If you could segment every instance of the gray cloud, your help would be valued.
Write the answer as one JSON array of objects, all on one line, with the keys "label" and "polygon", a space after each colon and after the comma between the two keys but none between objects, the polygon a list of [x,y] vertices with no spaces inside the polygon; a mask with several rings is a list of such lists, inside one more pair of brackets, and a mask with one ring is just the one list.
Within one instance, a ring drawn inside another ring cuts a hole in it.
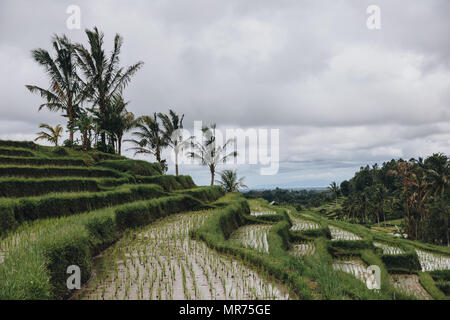
[{"label": "gray cloud", "polygon": [[[126,38],[122,54],[122,64],[127,65],[142,59],[146,64],[124,93],[130,101],[130,110],[138,115],[166,110],[170,107],[186,115],[185,124],[190,128],[195,120],[202,120],[206,123],[217,122],[222,128],[227,126],[279,128],[281,137],[281,167],[279,175],[271,177],[259,176],[257,167],[245,166],[240,168],[250,186],[265,185],[315,186],[347,178],[361,165],[388,160],[394,157],[409,157],[441,152],[450,153],[450,42],[450,23],[446,16],[450,9],[450,4],[447,0],[413,1],[366,0],[338,1],[303,1],[293,0],[271,1],[211,1],[207,0],[177,1],[107,1],[7,1],[0,2],[0,68],[4,76],[0,80],[0,138],[32,139],[40,122],[63,123],[66,119],[46,111],[36,112],[41,99],[25,91],[24,84],[47,84],[46,74],[31,60],[30,50],[39,47],[50,49],[50,38],[53,33],[65,33],[75,41],[85,41],[83,30],[68,30],[65,26],[67,5],[79,4],[82,11],[82,28],[98,25],[105,33],[105,44],[110,47],[114,33],[119,32]],[[373,3],[381,6],[382,30],[372,32],[366,28],[366,7]],[[205,168],[184,167],[201,183],[209,183]]]}]

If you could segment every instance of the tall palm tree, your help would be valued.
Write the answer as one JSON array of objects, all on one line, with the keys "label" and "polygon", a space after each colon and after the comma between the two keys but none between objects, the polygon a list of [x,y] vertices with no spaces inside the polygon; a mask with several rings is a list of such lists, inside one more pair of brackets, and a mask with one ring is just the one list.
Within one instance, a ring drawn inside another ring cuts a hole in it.
[{"label": "tall palm tree", "polygon": [[175,157],[175,173],[177,177],[179,173],[179,160],[178,162],[179,153],[186,144],[187,141],[183,141],[183,138],[180,129],[183,129],[183,125],[184,113],[181,117],[169,108],[169,115],[164,114],[160,113],[158,115],[162,122],[164,129],[164,135],[169,147],[173,149]]},{"label": "tall palm tree", "polygon": [[[429,157],[425,161],[425,166],[427,178],[429,182],[429,187],[432,194],[435,200],[439,203],[442,208],[448,208],[448,196],[446,199],[445,194],[448,186],[450,182],[449,175],[450,177],[450,159],[445,155],[441,153],[436,153]],[[448,210],[441,210],[445,218],[445,223],[448,227],[449,214]],[[447,228],[446,234],[447,240],[447,245],[450,246],[450,228]]]},{"label": "tall palm tree", "polygon": [[135,154],[149,154],[154,155],[157,161],[161,166],[164,171],[166,171],[166,161],[161,159],[161,154],[163,149],[167,147],[168,143],[160,127],[158,120],[157,114],[155,112],[153,117],[149,116],[142,116],[136,119],[134,126],[138,130],[131,133],[137,138],[135,139],[124,140],[131,143],[135,146],[126,150],[134,150]]},{"label": "tall palm tree", "polygon": [[[129,102],[126,102],[120,94],[116,94],[108,101],[104,121],[105,127],[104,129],[109,133],[109,137],[110,143],[114,144],[116,141],[118,146],[114,146],[120,156],[121,153],[122,145],[122,141],[124,133],[128,131],[133,127],[135,123],[135,119],[134,114],[126,109]],[[98,110],[93,110],[98,119],[100,116]]]},{"label": "tall palm tree", "polygon": [[334,180],[328,187],[328,190],[334,195],[335,199],[335,206],[337,209],[337,202],[339,194],[340,189],[339,188],[339,187]]},{"label": "tall palm tree", "polygon": [[62,126],[58,124],[57,126],[53,127],[47,124],[40,124],[39,128],[43,129],[48,131],[49,132],[42,131],[36,134],[40,135],[34,140],[37,141],[43,139],[41,140],[46,140],[51,143],[52,143],[56,146],[58,146],[58,141],[61,136],[61,134],[63,130]]},{"label": "tall palm tree", "polygon": [[400,161],[396,164],[396,168],[388,171],[388,174],[399,177],[400,179],[402,194],[404,199],[404,203],[406,214],[406,230],[408,237],[412,236],[412,223],[410,205],[409,191],[409,187],[412,182],[410,177],[414,164],[413,162]]},{"label": "tall palm tree", "polygon": [[[114,42],[114,47],[109,57],[105,53],[103,46],[103,42],[104,34],[95,27],[93,30],[85,29],[89,44],[89,49],[85,48],[82,44],[76,44],[74,47],[77,54],[77,61],[85,77],[85,82],[84,84],[91,94],[91,100],[99,108],[100,120],[100,129],[105,129],[105,125],[104,121],[108,102],[115,94],[119,94],[130,83],[132,76],[144,65],[141,61],[126,68],[118,66],[120,61],[119,56],[123,42],[123,38],[118,34],[115,35]],[[106,145],[106,135],[104,131],[101,134],[101,142]]]},{"label": "tall palm tree", "polygon": [[221,162],[224,162],[231,157],[237,157],[237,151],[227,152],[227,147],[235,141],[232,139],[227,140],[223,145],[217,145],[215,132],[216,128],[215,123],[209,127],[202,127],[202,141],[196,143],[192,142],[191,147],[192,147],[192,151],[188,153],[188,156],[201,162],[201,164],[209,167],[211,176],[211,186],[214,185],[214,179],[217,165]]},{"label": "tall palm tree", "polygon": [[426,171],[427,177],[430,182],[430,186],[433,194],[436,197],[442,197],[449,183],[450,167],[450,162],[448,157],[441,153],[437,153],[439,154],[434,154],[430,157],[426,159],[425,164]]},{"label": "tall palm tree", "polygon": [[39,65],[43,66],[50,79],[50,88],[48,89],[32,85],[25,85],[30,92],[38,94],[47,101],[39,106],[39,110],[46,108],[52,111],[63,111],[68,119],[69,135],[69,139],[72,143],[74,137],[73,124],[78,107],[86,97],[86,93],[81,86],[81,81],[76,70],[76,58],[73,52],[72,45],[66,35],[60,36],[55,35],[52,39],[52,43],[53,47],[56,52],[56,56],[54,59],[47,50],[41,49],[32,50],[32,57]]},{"label": "tall palm tree", "polygon": [[237,172],[237,170],[233,171],[234,170],[225,170],[220,173],[220,178],[222,178],[218,181],[220,185],[224,188],[226,192],[235,192],[239,191],[240,188],[248,188],[244,183],[245,176],[238,179]]}]

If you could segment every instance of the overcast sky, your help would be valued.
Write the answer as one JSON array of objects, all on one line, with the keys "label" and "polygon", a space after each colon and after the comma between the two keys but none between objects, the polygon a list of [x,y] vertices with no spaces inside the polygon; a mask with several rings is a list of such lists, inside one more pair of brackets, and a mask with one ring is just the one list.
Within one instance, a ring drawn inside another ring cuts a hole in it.
[{"label": "overcast sky", "polygon": [[[309,0],[238,0],[216,1],[211,0],[147,1],[10,1],[0,0],[0,139],[31,140],[35,138],[39,123],[64,124],[66,119],[48,111],[36,112],[42,98],[27,92],[24,84],[49,85],[43,70],[31,58],[30,50],[37,48],[51,49],[50,40],[53,33],[64,33],[77,42],[86,42],[84,29],[98,26],[105,34],[105,43],[109,52],[115,32],[120,33],[125,39],[120,63],[127,65],[143,60],[145,64],[124,92],[125,99],[130,100],[129,110],[138,115],[167,111],[169,107],[185,115],[185,127],[192,128],[194,120],[201,120],[206,124],[216,122],[220,127],[280,129],[280,172],[273,176],[260,176],[259,165],[240,166],[239,170],[250,187],[271,186],[289,187],[324,186],[350,178],[360,166],[402,157],[406,158],[430,155],[435,152],[450,153],[450,0],[370,0]],[[367,8],[372,3],[381,8],[381,30],[369,30],[366,26]],[[81,30],[69,30],[66,26],[68,5],[78,5],[81,9]],[[198,184],[208,184],[209,170],[195,166],[182,166],[182,173],[191,174]]]}]

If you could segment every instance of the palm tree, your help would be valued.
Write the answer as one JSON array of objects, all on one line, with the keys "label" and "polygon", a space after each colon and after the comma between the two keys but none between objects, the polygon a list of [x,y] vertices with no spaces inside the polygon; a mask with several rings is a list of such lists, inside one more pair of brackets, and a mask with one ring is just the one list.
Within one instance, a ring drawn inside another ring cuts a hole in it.
[{"label": "palm tree", "polygon": [[[105,54],[103,47],[103,41],[104,35],[95,26],[93,30],[85,30],[89,43],[89,50],[81,44],[76,44],[74,47],[77,54],[77,61],[84,74],[86,80],[84,84],[91,94],[91,99],[99,109],[100,119],[100,129],[105,129],[106,124],[104,122],[106,114],[108,100],[112,98],[115,94],[119,94],[131,80],[132,76],[142,67],[143,63],[141,61],[126,68],[119,66],[120,59],[119,58],[121,47],[123,43],[123,38],[118,34],[115,35],[114,42],[114,48],[109,57]],[[106,132],[102,131],[101,136],[101,140],[104,145],[106,144]]]},{"label": "palm tree", "polygon": [[162,122],[164,129],[163,133],[167,142],[169,147],[173,149],[175,156],[175,173],[177,177],[179,173],[178,154],[187,143],[187,141],[183,141],[181,130],[179,130],[183,128],[183,124],[184,114],[180,117],[173,111],[169,108],[169,115],[164,114],[160,113],[158,115]]},{"label": "palm tree", "polygon": [[26,88],[33,93],[39,93],[41,97],[47,101],[39,106],[39,111],[45,107],[51,111],[63,111],[68,119],[69,135],[70,142],[73,142],[73,124],[78,107],[86,97],[86,92],[81,89],[81,81],[76,70],[76,60],[72,49],[72,45],[65,35],[60,37],[55,35],[52,39],[53,46],[56,52],[56,58],[52,57],[49,52],[43,49],[37,49],[32,51],[32,56],[34,60],[44,68],[50,79],[50,88],[46,89],[32,85],[26,85]]},{"label": "palm tree", "polygon": [[[450,162],[448,157],[441,153],[437,153],[426,159],[425,164],[426,169],[427,167],[427,177],[431,183],[429,185],[434,197],[439,201],[442,207],[448,207],[448,199],[446,204],[445,192],[449,183],[450,167]],[[447,238],[447,245],[450,246],[450,228],[447,228],[446,234]],[[446,224],[448,227],[448,222],[449,216],[448,211],[442,210],[445,218]]]},{"label": "palm tree", "polygon": [[334,181],[328,186],[328,190],[334,195],[335,199],[335,206],[337,209],[337,202],[340,190],[338,185]]},{"label": "palm tree", "polygon": [[396,165],[396,169],[390,170],[389,169],[388,174],[399,177],[402,189],[402,193],[404,198],[404,204],[406,212],[406,230],[408,237],[412,237],[412,221],[410,211],[411,213],[411,208],[409,194],[409,187],[412,183],[411,178],[411,172],[413,168],[414,164],[413,162],[399,161]]},{"label": "palm tree", "polygon": [[124,133],[130,130],[134,126],[135,122],[135,118],[133,112],[128,112],[126,108],[129,103],[124,101],[122,95],[117,94],[112,97],[107,104],[107,110],[105,120],[106,129],[110,134],[110,141],[112,142],[117,141],[117,146],[116,150],[119,155],[121,154],[122,142],[123,137]]},{"label": "palm tree", "polygon": [[189,152],[188,156],[201,162],[201,164],[209,167],[211,175],[211,187],[214,183],[215,172],[217,166],[220,162],[224,162],[231,157],[236,157],[238,152],[234,151],[227,153],[226,148],[235,141],[232,139],[227,140],[223,146],[217,145],[215,132],[216,128],[215,123],[209,127],[211,128],[205,127],[202,128],[202,141],[196,143],[192,142],[191,146],[193,151]]},{"label": "palm tree", "polygon": [[234,170],[225,170],[220,173],[220,175],[221,179],[218,181],[220,185],[224,188],[226,192],[235,192],[239,191],[240,188],[249,188],[244,184],[243,180],[244,182],[245,177],[238,178],[237,174],[237,170],[233,171]]},{"label": "palm tree", "polygon": [[41,140],[46,140],[51,143],[52,143],[56,146],[58,146],[58,141],[61,136],[62,130],[63,130],[62,126],[58,124],[58,125],[54,127],[54,128],[47,124],[40,124],[39,128],[44,129],[45,129],[49,132],[42,131],[36,134],[40,135],[34,140],[37,141],[43,139]]},{"label": "palm tree", "polygon": [[82,110],[80,110],[74,123],[74,124],[73,128],[78,131],[80,131],[82,137],[83,149],[84,150],[86,151],[90,149],[91,145],[91,133],[95,128],[94,124],[95,122],[93,116],[89,115],[86,111]]},{"label": "palm tree", "polygon": [[434,154],[430,157],[426,159],[425,164],[426,171],[427,177],[430,181],[430,185],[432,192],[435,197],[442,197],[444,193],[449,182],[450,168],[450,162],[447,156],[441,153],[437,153],[439,154]]},{"label": "palm tree", "polygon": [[132,132],[132,135],[136,137],[137,139],[124,140],[131,143],[136,146],[126,150],[134,150],[135,154],[149,154],[154,155],[157,161],[161,166],[164,172],[166,169],[166,161],[161,159],[161,153],[163,148],[167,147],[168,143],[160,127],[158,120],[157,114],[155,112],[153,117],[149,116],[142,116],[137,119],[133,126],[139,130]]}]

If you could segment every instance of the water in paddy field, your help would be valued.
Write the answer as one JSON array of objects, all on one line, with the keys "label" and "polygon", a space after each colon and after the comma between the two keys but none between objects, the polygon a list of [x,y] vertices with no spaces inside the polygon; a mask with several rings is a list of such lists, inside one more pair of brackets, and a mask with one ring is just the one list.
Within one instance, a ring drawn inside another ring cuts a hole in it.
[{"label": "water in paddy field", "polygon": [[432,298],[420,283],[417,275],[413,274],[393,274],[389,276],[390,280],[394,287],[398,290],[409,295],[414,296],[419,299],[426,300],[430,300]]},{"label": "water in paddy field", "polygon": [[383,243],[375,242],[374,241],[374,246],[382,249],[384,255],[400,255],[405,253],[405,251],[397,247],[391,246]]},{"label": "water in paddy field", "polygon": [[251,248],[263,253],[269,253],[269,247],[267,237],[269,231],[272,225],[261,225],[255,224],[241,227],[234,232],[230,237],[229,241],[240,243],[246,247]]},{"label": "water in paddy field", "polygon": [[92,281],[86,288],[82,295],[82,299],[224,299],[289,299],[290,295],[285,287],[262,277],[252,269],[247,267],[240,262],[219,254],[200,241],[195,241],[189,238],[189,230],[202,224],[206,216],[211,212],[174,215],[162,220],[127,238],[120,241],[109,253],[110,257],[106,261],[108,266],[104,272],[105,276]]},{"label": "water in paddy field", "polygon": [[331,231],[332,240],[361,240],[363,239],[353,233],[339,228],[331,225],[329,225],[330,233]]},{"label": "water in paddy field", "polygon": [[353,275],[358,279],[365,283],[369,275],[367,268],[368,267],[361,259],[357,258],[352,258],[348,259],[338,259],[334,261],[333,262],[333,269],[345,272]]},{"label": "water in paddy field", "polygon": [[416,252],[419,258],[419,261],[421,265],[422,271],[446,270],[450,270],[450,257],[442,255],[440,255],[416,249]]},{"label": "water in paddy field", "polygon": [[292,247],[289,252],[294,255],[297,256],[306,256],[313,255],[315,251],[315,247],[313,242],[303,242],[305,243],[296,244],[292,245]]},{"label": "water in paddy field", "polygon": [[319,224],[314,222],[309,221],[291,217],[291,220],[293,224],[291,228],[292,231],[299,231],[312,230],[319,229]]},{"label": "water in paddy field", "polygon": [[256,217],[260,216],[273,215],[277,214],[277,213],[273,211],[261,210],[257,210],[253,211],[253,209],[250,214],[251,215]]}]

